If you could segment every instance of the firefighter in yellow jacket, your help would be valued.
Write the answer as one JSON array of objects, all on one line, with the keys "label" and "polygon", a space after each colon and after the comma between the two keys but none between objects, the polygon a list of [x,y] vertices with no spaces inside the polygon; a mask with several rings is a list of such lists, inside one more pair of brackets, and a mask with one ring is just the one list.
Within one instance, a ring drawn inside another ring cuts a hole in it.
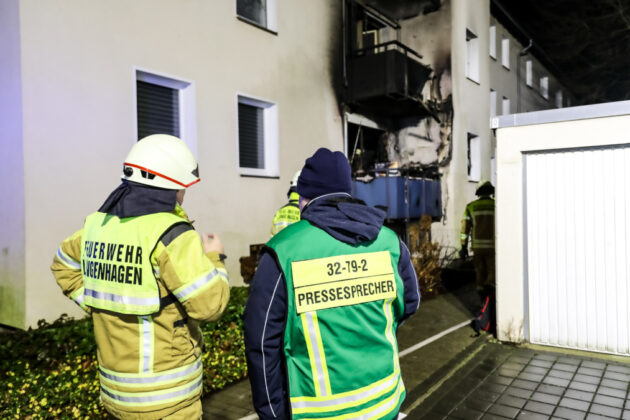
[{"label": "firefighter in yellow jacket", "polygon": [[185,189],[199,181],[197,161],[182,140],[172,136],[157,134],[142,139],[132,148],[123,165],[122,184],[112,192],[100,209],[86,218],[83,228],[62,242],[51,267],[54,275],[63,292],[92,316],[97,349],[102,403],[114,417],[126,419],[199,419],[202,414],[200,398],[202,387],[202,338],[198,321],[218,319],[226,307],[229,297],[228,279],[223,260],[223,247],[218,235],[197,235],[181,206]]},{"label": "firefighter in yellow jacket", "polygon": [[297,171],[292,179],[290,183],[290,188],[287,194],[289,202],[278,210],[274,216],[272,223],[271,232],[272,237],[288,226],[301,220],[301,213],[299,207],[299,195],[297,192],[297,182],[300,175],[301,171]]},{"label": "firefighter in yellow jacket", "polygon": [[478,199],[467,204],[462,221],[460,257],[464,258],[468,256],[468,243],[470,239],[476,276],[476,286],[482,302],[482,308],[479,315],[473,324],[473,328],[479,333],[480,328],[493,333],[495,324],[494,317],[495,305],[495,202],[493,197],[494,187],[490,181],[481,181],[478,185],[476,192]]}]

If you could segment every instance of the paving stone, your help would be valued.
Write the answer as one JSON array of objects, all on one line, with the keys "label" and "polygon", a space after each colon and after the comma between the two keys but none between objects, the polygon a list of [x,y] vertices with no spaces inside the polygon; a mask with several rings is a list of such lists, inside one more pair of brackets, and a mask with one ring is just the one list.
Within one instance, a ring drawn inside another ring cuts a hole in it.
[{"label": "paving stone", "polygon": [[586,413],[578,410],[575,410],[563,407],[558,407],[554,413],[554,417],[559,417],[564,419],[575,420],[580,420],[585,419]]},{"label": "paving stone", "polygon": [[597,369],[585,367],[580,367],[577,372],[582,375],[588,375],[597,377],[601,377],[604,373],[603,369]]},{"label": "paving stone", "polygon": [[510,385],[513,381],[515,379],[508,377],[496,375],[493,375],[487,378],[487,382],[503,385]]},{"label": "paving stone", "polygon": [[527,364],[508,361],[509,362],[504,363],[501,367],[502,368],[517,370],[519,370],[519,371],[526,367],[526,365]]},{"label": "paving stone", "polygon": [[624,391],[628,389],[628,383],[611,379],[602,379],[601,384],[601,386],[609,387],[619,389]]},{"label": "paving stone", "polygon": [[576,365],[580,365],[582,362],[582,360],[571,357],[565,357],[567,356],[563,357],[560,357],[558,360],[559,363],[569,364]]},{"label": "paving stone", "polygon": [[536,374],[523,372],[518,375],[518,379],[526,380],[536,382],[540,382],[544,378],[544,374]]},{"label": "paving stone", "polygon": [[593,401],[594,403],[601,404],[613,407],[622,408],[624,407],[625,400],[623,399],[602,395],[596,395]]},{"label": "paving stone", "polygon": [[615,418],[621,418],[622,408],[609,407],[611,406],[596,404],[595,403],[590,406],[589,412]]},{"label": "paving stone", "polygon": [[593,393],[597,390],[598,386],[596,384],[592,384],[574,381],[569,384],[569,388],[589,392],[593,392]]},{"label": "paving stone", "polygon": [[510,395],[516,397],[527,399],[529,399],[532,394],[533,391],[516,387],[513,387],[509,386],[504,393],[505,394]]},{"label": "paving stone", "polygon": [[529,362],[530,367],[531,366],[535,366],[545,368],[550,368],[553,364],[553,362],[545,360],[534,359]]},{"label": "paving stone", "polygon": [[503,393],[503,391],[507,388],[505,385],[489,383],[485,383],[480,386],[480,389],[487,391],[498,393]]},{"label": "paving stone", "polygon": [[560,370],[553,369],[549,371],[548,376],[564,379],[566,379],[570,380],[574,376],[573,372],[562,371]]},{"label": "paving stone", "polygon": [[555,361],[559,358],[555,355],[550,353],[544,353],[542,354],[538,354],[534,356],[534,359],[540,360]]},{"label": "paving stone", "polygon": [[483,420],[504,420],[509,417],[502,416],[488,413],[485,413],[483,417]]},{"label": "paving stone", "polygon": [[504,405],[494,404],[487,410],[487,413],[493,414],[506,417],[512,419],[514,419],[519,412],[519,408],[509,407]]},{"label": "paving stone", "polygon": [[569,379],[565,379],[553,377],[552,376],[548,376],[543,379],[544,384],[555,385],[561,387],[566,387],[569,385],[570,381]]},{"label": "paving stone", "polygon": [[612,371],[606,371],[603,376],[607,379],[622,381],[627,383],[630,382],[630,375],[625,373],[621,373]]},{"label": "paving stone", "polygon": [[625,410],[622,415],[622,420],[630,420],[630,410]]},{"label": "paving stone", "polygon": [[502,367],[500,367],[497,371],[499,375],[506,377],[512,378],[516,378],[519,374],[521,372],[520,370],[510,369]]},{"label": "paving stone", "polygon": [[523,407],[527,401],[526,399],[512,396],[513,395],[504,394],[495,403],[500,404],[512,407],[519,408],[519,409]]},{"label": "paving stone", "polygon": [[607,370],[610,371],[622,373],[630,374],[630,367],[626,366],[616,365],[611,364],[607,366]]},{"label": "paving stone", "polygon": [[597,369],[602,370],[606,368],[606,363],[597,361],[592,361],[586,360],[582,362],[581,366],[584,367]]},{"label": "paving stone", "polygon": [[501,394],[502,393],[493,392],[480,389],[478,389],[472,393],[468,399],[476,399],[490,402],[492,403],[498,399]]},{"label": "paving stone", "polygon": [[523,372],[533,374],[539,374],[543,375],[547,374],[547,373],[549,369],[547,368],[540,367],[529,365],[523,371]]},{"label": "paving stone", "polygon": [[448,418],[458,419],[465,420],[477,420],[482,418],[483,412],[472,409],[465,407],[458,407],[454,410],[448,414]]},{"label": "paving stone", "polygon": [[549,417],[547,415],[531,412],[526,411],[522,411],[518,416],[517,419],[522,420],[547,420]]},{"label": "paving stone", "polygon": [[534,401],[528,401],[524,407],[525,410],[534,412],[542,414],[549,415],[554,411],[555,405]]},{"label": "paving stone", "polygon": [[582,411],[587,411],[590,404],[590,402],[578,400],[571,398],[565,397],[564,396],[559,403],[560,406]]},{"label": "paving stone", "polygon": [[561,396],[549,394],[541,392],[534,392],[530,398],[531,400],[549,404],[556,405],[559,401]]},{"label": "paving stone", "polygon": [[597,393],[600,394],[609,396],[614,397],[621,398],[625,399],[626,397],[627,392],[624,390],[614,388],[610,388],[605,386],[601,386],[597,389]]},{"label": "paving stone", "polygon": [[630,410],[630,398],[626,401],[625,406],[625,408],[626,410]]},{"label": "paving stone", "polygon": [[522,356],[520,355],[513,355],[506,360],[509,362],[513,362],[522,364],[526,364],[530,362],[531,358]]},{"label": "paving stone", "polygon": [[565,392],[564,396],[575,399],[577,399],[589,402],[593,400],[594,396],[594,394],[590,392],[583,391],[571,389],[570,388]]},{"label": "paving stone", "polygon": [[574,376],[573,381],[574,381],[593,384],[599,384],[600,380],[600,377],[599,377],[579,373]]},{"label": "paving stone", "polygon": [[557,363],[553,365],[553,369],[560,370],[570,372],[574,372],[578,369],[578,365],[569,364],[563,363]]},{"label": "paving stone", "polygon": [[512,382],[511,387],[516,387],[529,390],[533,390],[537,388],[539,384],[540,383],[521,379],[516,379]]},{"label": "paving stone", "polygon": [[468,398],[462,404],[462,406],[473,409],[478,411],[485,412],[492,403],[492,402],[487,401]]},{"label": "paving stone", "polygon": [[600,414],[589,413],[586,418],[586,420],[610,420],[611,418],[606,416],[598,415]]},{"label": "paving stone", "polygon": [[566,388],[553,385],[545,384],[541,384],[537,389],[537,391],[555,395],[562,395],[564,392]]}]

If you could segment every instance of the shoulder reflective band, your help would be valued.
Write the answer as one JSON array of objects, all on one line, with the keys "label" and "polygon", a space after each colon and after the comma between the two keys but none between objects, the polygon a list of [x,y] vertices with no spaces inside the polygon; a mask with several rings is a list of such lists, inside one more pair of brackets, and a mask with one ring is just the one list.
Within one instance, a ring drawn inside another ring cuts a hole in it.
[{"label": "shoulder reflective band", "polygon": [[292,262],[292,273],[296,307],[298,314],[311,311],[358,304],[396,297],[396,283],[390,257],[390,253],[386,251],[379,252],[344,255],[296,262]]}]

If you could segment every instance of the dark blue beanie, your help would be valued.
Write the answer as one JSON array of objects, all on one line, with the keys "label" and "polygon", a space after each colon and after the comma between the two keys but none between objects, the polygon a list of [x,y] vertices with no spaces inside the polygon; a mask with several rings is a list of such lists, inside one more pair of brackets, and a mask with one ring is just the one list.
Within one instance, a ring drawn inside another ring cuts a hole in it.
[{"label": "dark blue beanie", "polygon": [[318,197],[325,194],[341,192],[351,194],[351,169],[348,161],[344,154],[338,151],[334,152],[326,148],[320,148],[315,152],[313,156],[307,159],[298,179],[297,190],[298,194],[304,198],[311,199]]}]

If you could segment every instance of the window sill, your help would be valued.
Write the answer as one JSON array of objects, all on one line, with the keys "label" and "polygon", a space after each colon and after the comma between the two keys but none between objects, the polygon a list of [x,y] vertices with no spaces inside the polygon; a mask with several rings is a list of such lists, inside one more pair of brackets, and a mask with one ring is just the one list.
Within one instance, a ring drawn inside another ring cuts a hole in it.
[{"label": "window sill", "polygon": [[506,64],[502,64],[503,69],[507,70],[505,71],[510,71],[510,67],[505,65]]},{"label": "window sill", "polygon": [[489,54],[490,58],[496,62],[497,61],[497,57],[495,54],[494,57],[491,53],[490,56]]},{"label": "window sill", "polygon": [[480,86],[480,82],[471,78],[470,76],[466,76],[466,80],[467,79],[477,85]]},{"label": "window sill", "polygon": [[279,32],[277,32],[259,24],[259,23],[253,21],[238,15],[235,17],[240,21],[248,24],[258,28],[264,31],[277,36]]},{"label": "window sill", "polygon": [[240,177],[251,178],[257,178],[276,179],[280,179],[280,177],[279,176],[271,175],[267,175],[259,174],[261,175],[253,174],[244,174],[242,173],[241,172]]}]

